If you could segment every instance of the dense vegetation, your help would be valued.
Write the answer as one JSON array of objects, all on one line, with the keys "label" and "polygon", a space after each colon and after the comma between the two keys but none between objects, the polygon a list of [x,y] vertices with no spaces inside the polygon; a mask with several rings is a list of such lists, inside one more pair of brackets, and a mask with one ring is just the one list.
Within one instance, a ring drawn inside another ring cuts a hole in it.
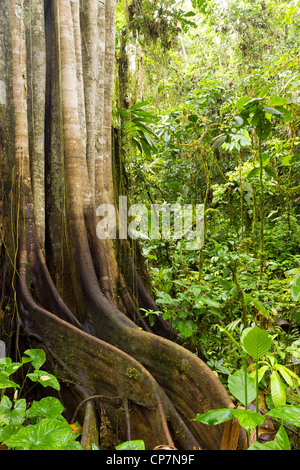
[{"label": "dense vegetation", "polygon": [[[270,0],[117,0],[115,73],[113,91],[114,2],[95,2],[67,2],[61,1],[52,12],[52,2],[37,2],[41,22],[45,16],[46,35],[32,23],[30,4],[22,0],[13,12],[7,1],[1,2],[13,20],[12,42],[7,35],[4,43],[10,52],[0,55],[1,71],[7,81],[8,69],[24,92],[9,88],[7,103],[15,99],[15,114],[7,107],[0,117],[4,129],[11,127],[16,135],[15,156],[10,154],[11,132],[5,133],[7,146],[1,142],[3,223],[1,230],[1,338],[7,340],[9,357],[0,358],[0,445],[6,449],[66,450],[89,449],[142,450],[163,441],[185,448],[299,449],[300,405],[300,138],[299,53],[300,1]],[[146,217],[134,226],[129,243],[96,239],[94,208],[101,202],[114,203],[117,196],[127,196],[129,205],[138,204],[146,208]],[[197,213],[187,222],[185,233],[175,236],[175,215],[171,215],[170,232],[151,233],[151,215],[155,206],[203,207],[203,246],[189,250],[189,232],[197,226]],[[31,62],[33,35],[28,31],[41,33],[43,40],[34,43],[48,69]],[[20,176],[16,190],[17,209],[11,192],[14,161]],[[39,137],[47,138],[38,155],[31,151]],[[236,443],[232,430],[238,421],[240,442]],[[31,201],[31,181],[40,200]],[[97,191],[82,197],[90,183]],[[13,276],[5,271],[8,253]],[[13,277],[21,275],[16,291]],[[113,94],[112,133],[110,96]],[[212,409],[212,403],[221,404],[226,408]],[[39,77],[39,85],[32,86],[34,77]],[[81,48],[68,47],[75,44],[81,39]],[[0,15],[4,26],[9,15]],[[39,49],[46,38],[46,52]],[[27,26],[27,50],[23,28]],[[28,122],[34,132],[26,134]],[[44,226],[38,224],[45,211]],[[49,217],[57,209],[57,219]],[[62,161],[61,149],[67,143]]]},{"label": "dense vegetation", "polygon": [[[121,1],[118,6],[117,83],[115,94],[115,124],[118,141],[117,152],[124,171],[120,187],[127,187],[133,203],[143,203],[150,209],[152,204],[205,204],[205,241],[202,250],[187,251],[184,240],[154,239],[141,233],[139,242],[150,273],[157,305],[178,333],[178,341],[205,360],[225,384],[229,375],[241,366],[242,358],[235,344],[223,333],[225,329],[237,340],[246,328],[255,323],[272,335],[272,352],[279,362],[299,374],[299,361],[292,354],[293,348],[299,348],[300,330],[299,280],[300,266],[300,211],[300,183],[299,32],[300,20],[298,4],[285,1],[198,1],[188,2],[132,1],[127,11]],[[298,404],[300,399],[297,390],[288,390],[288,400]],[[267,378],[260,385],[270,406]],[[158,312],[144,310],[144,314],[154,323]]]}]

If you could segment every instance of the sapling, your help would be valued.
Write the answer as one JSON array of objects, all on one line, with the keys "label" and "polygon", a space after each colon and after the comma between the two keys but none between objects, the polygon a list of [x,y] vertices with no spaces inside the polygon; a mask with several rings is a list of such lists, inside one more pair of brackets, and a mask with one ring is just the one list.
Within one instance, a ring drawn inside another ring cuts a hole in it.
[{"label": "sapling", "polygon": [[[230,391],[245,407],[245,409],[222,409],[212,410],[203,414],[198,414],[194,420],[210,425],[215,424],[220,424],[236,417],[242,427],[246,429],[248,448],[254,450],[260,448],[260,446],[249,446],[250,430],[256,428],[256,439],[258,442],[258,427],[265,421],[265,416],[259,413],[259,396],[258,389],[259,381],[269,366],[263,361],[263,367],[259,370],[260,359],[267,355],[270,349],[272,340],[269,334],[256,325],[245,329],[241,334],[240,345],[228,331],[219,326],[219,329],[227,334],[236,346],[242,357],[244,362],[244,369],[237,372],[229,377],[228,384]],[[283,420],[288,418],[289,421],[297,426],[300,426],[300,406],[293,406],[285,405],[285,400],[277,401],[275,400],[275,408],[267,412],[267,415]],[[267,356],[272,359],[271,390],[276,398],[278,389],[282,390],[282,385],[278,373],[279,371],[290,386],[293,379],[299,382],[300,378],[283,366],[276,363],[272,355]],[[280,428],[280,434],[273,444],[269,444],[269,448],[284,449],[289,449],[288,439],[283,428]],[[255,366],[255,381],[252,376],[248,374],[247,359],[249,356],[254,360]],[[255,412],[248,409],[248,403],[255,399],[256,405],[256,410]]]}]

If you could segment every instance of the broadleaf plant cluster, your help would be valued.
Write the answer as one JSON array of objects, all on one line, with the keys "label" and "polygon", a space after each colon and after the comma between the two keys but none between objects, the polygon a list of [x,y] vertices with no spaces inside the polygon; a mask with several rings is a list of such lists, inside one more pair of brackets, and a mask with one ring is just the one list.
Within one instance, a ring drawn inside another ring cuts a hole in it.
[{"label": "broadleaf plant cluster", "polygon": [[[26,379],[44,387],[49,387],[59,391],[60,385],[55,376],[41,369],[46,359],[45,352],[41,349],[29,349],[24,352],[21,362],[12,362],[10,357],[0,358],[0,387],[1,391],[0,412],[0,443],[9,449],[16,450],[81,450],[82,448],[78,439],[80,435],[80,426],[71,426],[63,416],[65,408],[57,397],[47,396],[37,401],[27,402],[25,398],[20,398]],[[22,366],[29,363],[31,367],[26,374],[22,387],[11,378]],[[15,390],[12,401],[6,393],[8,388]]]}]

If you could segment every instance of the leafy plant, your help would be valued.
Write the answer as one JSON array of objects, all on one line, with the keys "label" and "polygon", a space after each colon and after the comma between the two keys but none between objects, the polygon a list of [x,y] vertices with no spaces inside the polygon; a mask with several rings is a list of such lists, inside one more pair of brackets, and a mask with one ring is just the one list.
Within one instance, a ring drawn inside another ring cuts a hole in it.
[{"label": "leafy plant", "polygon": [[168,293],[162,291],[156,290],[157,297],[156,302],[164,307],[164,311],[163,315],[164,319],[171,321],[173,327],[179,331],[179,335],[184,338],[188,338],[196,334],[198,327],[201,322],[203,317],[209,315],[214,315],[218,317],[223,317],[219,311],[220,304],[210,296],[203,293],[203,288],[193,284],[189,285],[182,281],[174,281],[174,283],[184,289],[178,292],[175,298],[171,297]]},{"label": "leafy plant", "polygon": [[140,450],[145,450],[145,444],[143,440],[133,440],[129,441],[126,441],[116,446],[116,450]]},{"label": "leafy plant", "polygon": [[291,296],[293,300],[297,302],[298,301],[300,300],[300,273],[293,282],[292,284],[291,291]]},{"label": "leafy plant", "polygon": [[[195,420],[207,424],[220,424],[236,417],[242,427],[246,429],[249,442],[250,431],[256,428],[263,423],[265,417],[259,413],[258,400],[258,390],[259,378],[265,373],[267,369],[265,365],[260,369],[258,368],[259,360],[268,353],[271,345],[271,339],[267,332],[254,325],[244,330],[241,336],[241,346],[234,340],[228,331],[225,331],[237,345],[243,356],[243,351],[251,356],[255,362],[255,380],[247,372],[247,364],[245,355],[245,365],[244,370],[241,370],[230,376],[228,380],[228,386],[231,392],[245,407],[245,409],[226,409],[212,410],[203,414],[198,414]],[[282,391],[282,385],[278,376],[278,369],[286,381],[291,385],[292,378],[299,382],[300,378],[283,366],[273,369],[273,379],[271,379],[271,392],[273,392],[275,408],[270,410],[267,414],[281,420],[288,419],[290,423],[299,426],[300,420],[300,405],[292,406],[283,404],[281,400],[276,400]],[[273,447],[286,449],[290,446],[287,445],[288,439],[284,429],[281,429],[277,439],[273,444]],[[256,399],[256,412],[248,409],[248,403]],[[252,451],[261,447],[259,446],[252,446]],[[278,395],[278,388],[280,391]]]},{"label": "leafy plant", "polygon": [[[80,433],[80,426],[70,425],[63,416],[64,408],[60,401],[54,397],[45,397],[38,401],[34,401],[30,404],[26,402],[25,398],[17,398],[19,391],[21,394],[25,381],[21,387],[9,377],[25,364],[30,362],[34,368],[33,372],[27,372],[25,379],[28,379],[45,387],[49,386],[60,391],[60,385],[54,375],[40,369],[46,359],[45,352],[40,349],[30,349],[25,352],[21,362],[15,363],[8,357],[0,359],[0,389],[2,389],[2,398],[0,402],[0,442],[8,447],[8,449],[21,450],[81,450],[81,444],[76,440]],[[8,396],[4,394],[7,387],[11,387],[15,389],[14,398],[12,402]]]},{"label": "leafy plant", "polygon": [[119,109],[120,116],[123,121],[124,136],[128,136],[131,140],[134,149],[138,149],[141,153],[146,155],[146,157],[151,157],[151,152],[156,152],[156,146],[155,142],[157,138],[155,133],[150,126],[157,122],[157,116],[149,111],[146,111],[142,108],[149,102],[144,101],[135,104],[130,107],[129,110],[125,109]]}]

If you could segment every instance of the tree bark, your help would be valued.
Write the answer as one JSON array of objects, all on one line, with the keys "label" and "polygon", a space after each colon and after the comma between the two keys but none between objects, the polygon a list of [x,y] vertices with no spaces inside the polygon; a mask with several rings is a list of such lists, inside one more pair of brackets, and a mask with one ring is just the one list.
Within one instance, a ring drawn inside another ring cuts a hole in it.
[{"label": "tree bark", "polygon": [[[145,321],[138,321],[138,307],[157,308],[132,263],[126,244],[127,276],[135,282],[137,295],[130,289],[126,273],[120,269],[118,252],[125,246],[113,240],[100,240],[96,234],[96,207],[101,203],[115,203],[114,177],[112,161],[112,100],[114,65],[115,0],[98,1],[92,0],[0,0],[0,78],[6,85],[6,103],[1,105],[0,127],[1,185],[1,201],[3,206],[1,238],[5,255],[1,257],[1,291],[11,298],[17,313],[12,322],[26,344],[45,348],[49,368],[55,371],[70,404],[80,405],[81,420],[84,425],[82,443],[85,448],[102,441],[98,431],[101,418],[97,405],[106,413],[117,435],[111,442],[111,447],[128,437],[128,428],[132,439],[144,439],[147,450],[161,444],[174,444],[181,449],[190,449],[194,446],[206,449],[220,449],[223,426],[206,426],[192,420],[196,415],[214,408],[230,406],[231,401],[222,385],[210,369],[198,357],[172,341],[168,336],[172,329],[160,318],[153,332]],[[3,270],[4,259],[9,265],[9,270]]]}]

